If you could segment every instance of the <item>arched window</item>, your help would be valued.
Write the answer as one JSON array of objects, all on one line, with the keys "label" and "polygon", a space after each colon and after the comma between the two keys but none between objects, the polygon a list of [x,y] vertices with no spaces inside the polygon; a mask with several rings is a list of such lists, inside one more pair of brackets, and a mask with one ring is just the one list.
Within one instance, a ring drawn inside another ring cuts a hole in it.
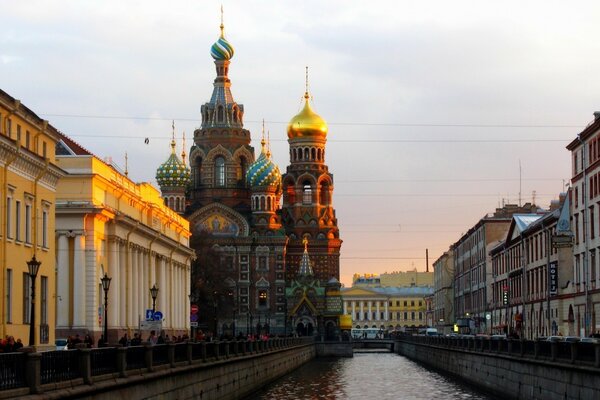
[{"label": "arched window", "polygon": [[311,160],[315,161],[316,159],[316,150],[315,148],[311,148]]},{"label": "arched window", "polygon": [[216,186],[221,186],[219,187],[225,186],[225,160],[222,156],[218,156],[215,160],[215,182]]},{"label": "arched window", "polygon": [[327,182],[323,182],[320,184],[319,197],[319,201],[321,205],[329,205],[330,201],[329,196],[329,186]]},{"label": "arched window", "polygon": [[264,211],[266,207],[265,202],[265,197],[263,196],[261,196],[260,203],[260,208],[263,212]]},{"label": "arched window", "polygon": [[224,120],[224,111],[222,106],[219,106],[217,110],[217,118],[218,122],[223,122]]},{"label": "arched window", "polygon": [[266,290],[262,289],[264,290],[259,290],[258,295],[258,306],[261,307],[266,307],[268,303],[268,295],[267,290]]},{"label": "arched window", "polygon": [[302,149],[296,149],[297,153],[297,158],[298,160],[302,160]]},{"label": "arched window", "polygon": [[309,160],[309,150],[308,148],[304,148],[304,158],[305,160]]},{"label": "arched window", "polygon": [[269,197],[267,197],[267,211],[271,211],[272,209],[272,199],[269,195]]},{"label": "arched window", "polygon": [[238,114],[237,109],[235,106],[232,110],[233,120],[235,122],[239,121],[238,120]]},{"label": "arched window", "polygon": [[293,185],[293,184],[288,183],[288,185],[285,189],[284,196],[284,202],[287,204],[291,205],[295,204],[295,197],[296,199],[295,193],[295,189]]},{"label": "arched window", "polygon": [[202,158],[203,157],[199,156],[195,158],[194,173],[194,186],[198,188],[201,184],[201,176],[202,162]]},{"label": "arched window", "polygon": [[242,156],[240,159],[239,171],[238,180],[245,180],[245,176],[247,171],[247,166],[248,164],[246,158]]},{"label": "arched window", "polygon": [[175,203],[175,211],[180,211],[180,199],[181,198],[177,197]]},{"label": "arched window", "polygon": [[307,182],[305,182],[303,186],[303,204],[308,205],[308,204],[312,204],[312,190],[311,185]]}]

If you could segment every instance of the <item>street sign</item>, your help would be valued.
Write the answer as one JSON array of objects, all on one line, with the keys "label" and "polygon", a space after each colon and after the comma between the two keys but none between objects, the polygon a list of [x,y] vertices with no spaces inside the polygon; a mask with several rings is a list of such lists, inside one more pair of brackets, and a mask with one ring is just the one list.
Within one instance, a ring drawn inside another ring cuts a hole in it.
[{"label": "street sign", "polygon": [[153,317],[154,321],[161,321],[163,319],[163,315],[162,312],[158,311],[156,311],[155,313],[154,311]]},{"label": "street sign", "polygon": [[190,317],[190,321],[193,322],[197,322],[199,318],[197,314],[192,314]]},{"label": "street sign", "polygon": [[145,316],[146,321],[152,321],[153,319],[153,310],[151,309],[146,309]]},{"label": "street sign", "polygon": [[191,314],[197,314],[199,310],[199,307],[196,305],[191,305],[190,310]]},{"label": "street sign", "polygon": [[162,322],[160,321],[141,321],[140,324],[140,329],[144,331],[150,331],[155,330],[156,332],[160,332],[162,328]]},{"label": "street sign", "polygon": [[190,327],[198,327],[198,322],[191,322],[190,325]]}]

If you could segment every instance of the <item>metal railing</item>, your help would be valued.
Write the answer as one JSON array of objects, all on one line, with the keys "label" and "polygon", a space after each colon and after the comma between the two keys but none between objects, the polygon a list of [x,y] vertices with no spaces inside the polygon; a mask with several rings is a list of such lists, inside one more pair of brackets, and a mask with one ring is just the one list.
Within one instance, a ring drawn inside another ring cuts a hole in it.
[{"label": "metal railing", "polygon": [[96,380],[102,380],[101,376],[125,377],[152,371],[155,367],[168,368],[186,364],[215,362],[228,359],[275,351],[288,348],[313,344],[315,339],[311,338],[275,338],[263,341],[190,342],[174,344],[133,346],[134,347],[113,347],[54,351],[39,353],[29,351],[12,353],[0,353],[0,390],[7,390],[29,388],[30,393],[44,393],[43,385],[76,379],[81,379],[78,383],[91,384]]},{"label": "metal railing", "polygon": [[483,337],[451,337],[417,336],[404,335],[397,337],[398,341],[470,351],[504,355],[514,357],[536,359],[565,364],[572,364],[590,367],[600,368],[600,343],[580,342],[568,342],[537,340],[502,339]]}]

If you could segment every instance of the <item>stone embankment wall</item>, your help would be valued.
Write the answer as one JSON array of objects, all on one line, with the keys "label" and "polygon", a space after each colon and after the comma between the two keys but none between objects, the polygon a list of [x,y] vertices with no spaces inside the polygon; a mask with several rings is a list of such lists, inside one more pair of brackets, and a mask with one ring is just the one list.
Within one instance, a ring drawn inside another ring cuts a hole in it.
[{"label": "stone embankment wall", "polygon": [[582,399],[600,399],[600,369],[594,366],[574,365],[567,362],[560,362],[522,357],[518,355],[498,354],[417,342],[409,339],[397,341],[395,348],[397,353],[424,365],[456,377],[485,391],[501,399],[553,400]]}]

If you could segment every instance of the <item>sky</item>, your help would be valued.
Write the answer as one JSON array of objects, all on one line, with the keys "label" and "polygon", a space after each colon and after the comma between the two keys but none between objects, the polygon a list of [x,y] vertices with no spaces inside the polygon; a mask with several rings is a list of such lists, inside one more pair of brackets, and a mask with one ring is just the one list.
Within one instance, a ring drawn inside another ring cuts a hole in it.
[{"label": "sky", "polygon": [[341,280],[348,287],[354,273],[382,273],[426,268],[425,249],[429,249],[430,265],[483,216],[505,203],[532,202],[545,208],[567,185],[571,176],[570,153],[564,148],[593,118],[593,112],[600,109],[600,40],[600,2],[594,1],[409,1],[171,1],[0,0],[0,87],[96,155],[124,167],[127,151],[129,175],[135,181],[155,182],[155,169],[168,158],[172,119],[179,137],[185,132],[189,149],[193,132],[200,124],[200,106],[210,99],[215,72],[209,48],[218,39],[221,3],[224,8],[225,36],[236,50],[229,70],[234,98],[245,107],[245,127],[251,131],[254,148],[258,151],[262,118],[270,134],[274,159],[283,171],[289,163],[286,124],[301,108],[305,82],[305,66],[309,67],[309,85],[314,108],[329,124],[326,161],[334,177],[334,201],[342,239]]}]

